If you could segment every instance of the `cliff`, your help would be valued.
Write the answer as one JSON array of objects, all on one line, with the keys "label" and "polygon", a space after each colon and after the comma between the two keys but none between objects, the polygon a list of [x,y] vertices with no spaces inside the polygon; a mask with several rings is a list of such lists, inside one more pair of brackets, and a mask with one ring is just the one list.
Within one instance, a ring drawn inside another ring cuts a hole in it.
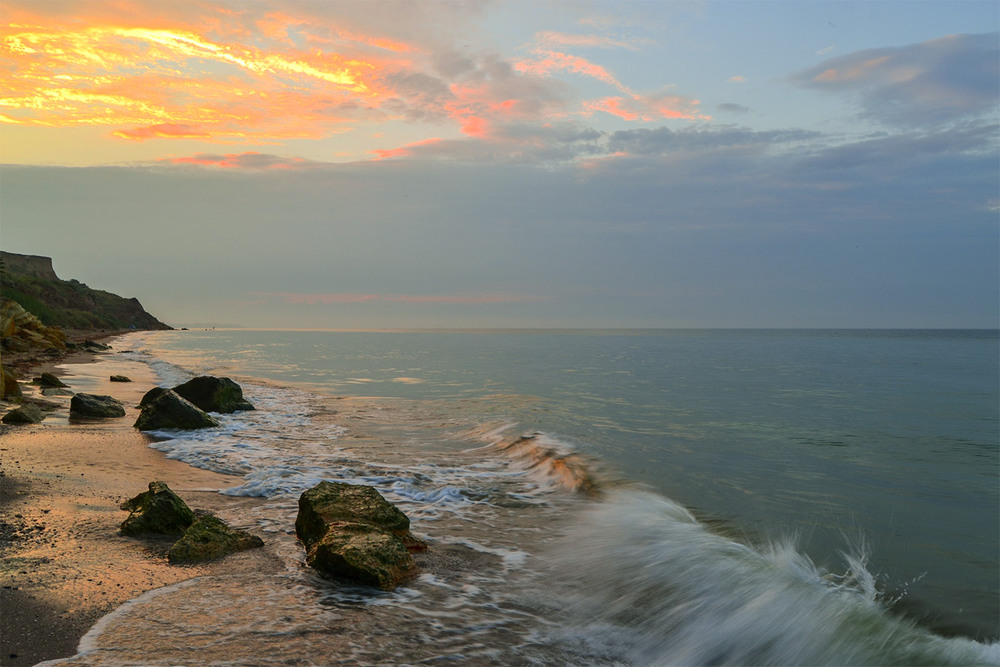
[{"label": "cliff", "polygon": [[38,318],[44,325],[83,330],[121,330],[125,329],[164,330],[172,328],[147,313],[136,298],[125,298],[105,291],[93,289],[76,280],[65,281],[58,278],[52,266],[51,258],[19,254],[0,251],[0,296],[13,301]]}]

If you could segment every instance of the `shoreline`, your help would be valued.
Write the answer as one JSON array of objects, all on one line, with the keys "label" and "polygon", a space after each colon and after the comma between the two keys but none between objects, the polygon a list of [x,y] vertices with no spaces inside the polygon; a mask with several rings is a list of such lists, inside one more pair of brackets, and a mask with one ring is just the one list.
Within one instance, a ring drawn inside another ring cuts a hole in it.
[{"label": "shoreline", "polygon": [[[139,398],[157,383],[155,375],[147,365],[118,357],[114,349],[104,353],[73,350],[58,357],[41,356],[9,360],[22,373],[22,390],[27,400],[41,397],[38,388],[23,382],[42,372],[55,372],[73,391],[111,395],[126,404],[126,417],[87,421],[69,418],[69,397],[45,397],[44,401],[60,405],[40,423],[22,426],[0,425],[0,638],[0,662],[5,665],[28,665],[75,655],[80,640],[100,618],[127,601],[157,588],[213,572],[217,565],[169,566],[165,555],[173,541],[139,540],[118,535],[118,526],[128,513],[119,508],[120,502],[145,490],[151,480],[163,480],[195,509],[213,511],[252,505],[255,499],[224,497],[215,491],[232,484],[234,478],[171,460],[148,446],[152,438],[133,429]],[[269,569],[267,548],[241,559],[246,567]],[[122,332],[88,332],[86,338],[106,340]],[[110,382],[111,374],[127,374],[133,382]],[[223,561],[228,569],[235,566],[231,558]]]}]

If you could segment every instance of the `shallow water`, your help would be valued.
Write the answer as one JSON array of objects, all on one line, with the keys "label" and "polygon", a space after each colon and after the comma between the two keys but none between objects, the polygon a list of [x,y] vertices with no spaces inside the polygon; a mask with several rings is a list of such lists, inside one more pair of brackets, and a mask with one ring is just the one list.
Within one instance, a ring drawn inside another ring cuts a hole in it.
[{"label": "shallow water", "polygon": [[[285,565],[277,575],[205,578],[150,593],[107,618],[85,640],[75,663],[209,664],[397,664],[457,662],[471,664],[998,664],[997,629],[997,341],[996,332],[846,332],[386,333],[213,331],[140,334],[119,341],[134,359],[151,365],[168,387],[202,371],[238,377],[258,410],[224,417],[222,427],[192,434],[160,433],[154,447],[181,461],[241,477],[225,494],[260,496],[266,500],[240,521],[265,538]],[[390,595],[343,586],[309,573],[292,531],[298,494],[323,478],[374,485],[412,519],[414,532],[432,543],[417,578]]]}]

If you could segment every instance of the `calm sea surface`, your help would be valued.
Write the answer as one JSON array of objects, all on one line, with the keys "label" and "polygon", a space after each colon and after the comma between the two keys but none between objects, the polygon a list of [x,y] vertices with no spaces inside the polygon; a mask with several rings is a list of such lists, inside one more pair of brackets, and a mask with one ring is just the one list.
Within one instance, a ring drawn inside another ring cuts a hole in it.
[{"label": "calm sea surface", "polygon": [[[201,372],[236,377],[259,410],[230,417],[216,434],[160,433],[156,447],[191,464],[239,474],[245,482],[223,492],[268,498],[255,526],[265,537],[294,516],[294,500],[302,490],[324,478],[374,484],[413,518],[415,531],[436,543],[494,559],[487,572],[426,573],[399,592],[366,603],[300,572],[297,544],[288,543],[289,576],[307,591],[292,602],[274,601],[273,627],[300,638],[316,612],[335,613],[338,605],[368,604],[387,629],[348,657],[367,664],[459,662],[489,664],[1000,664],[1000,348],[997,331],[735,330],[372,332],[214,330],[143,333],[124,337],[116,347],[156,368],[166,387]],[[191,590],[177,587],[141,603],[91,634],[89,649],[125,641],[130,614],[167,614]],[[241,587],[221,587],[186,607],[210,609]],[[318,643],[303,641],[295,656],[305,664],[324,664]],[[291,583],[257,582],[259,608]],[[234,644],[263,640],[221,625],[214,631]]]}]

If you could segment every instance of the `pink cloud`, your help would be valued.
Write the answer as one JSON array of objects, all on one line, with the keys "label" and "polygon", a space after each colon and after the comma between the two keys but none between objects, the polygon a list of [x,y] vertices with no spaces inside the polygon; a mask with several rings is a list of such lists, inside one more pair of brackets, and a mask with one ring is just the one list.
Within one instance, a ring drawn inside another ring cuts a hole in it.
[{"label": "pink cloud", "polygon": [[652,95],[636,95],[629,97],[614,96],[583,103],[588,112],[599,111],[613,115],[628,121],[639,121],[648,122],[663,119],[708,120],[712,117],[699,113],[699,100],[675,95],[656,94]]},{"label": "pink cloud", "polygon": [[221,155],[211,154],[200,154],[192,156],[161,159],[159,162],[177,165],[192,165],[228,169],[290,169],[314,164],[301,158],[289,158],[273,155],[254,152],[244,152],[246,153]]},{"label": "pink cloud", "polygon": [[531,61],[521,61],[514,64],[514,69],[519,72],[533,74],[539,76],[545,76],[555,71],[569,71],[599,80],[631,95],[631,91],[607,70],[603,67],[589,61],[584,58],[557,51],[540,49],[536,52],[541,58]]},{"label": "pink cloud", "polygon": [[377,156],[375,160],[389,159],[399,157],[406,157],[412,155],[414,149],[439,143],[444,140],[440,138],[431,138],[420,141],[411,143],[405,146],[391,149],[378,149],[370,151]]},{"label": "pink cloud", "polygon": [[277,297],[289,304],[348,304],[365,303],[374,301],[419,304],[448,304],[471,305],[544,301],[548,298],[536,295],[510,294],[447,295],[415,295],[346,293],[326,294],[306,294],[279,292],[254,292],[253,296]]}]

